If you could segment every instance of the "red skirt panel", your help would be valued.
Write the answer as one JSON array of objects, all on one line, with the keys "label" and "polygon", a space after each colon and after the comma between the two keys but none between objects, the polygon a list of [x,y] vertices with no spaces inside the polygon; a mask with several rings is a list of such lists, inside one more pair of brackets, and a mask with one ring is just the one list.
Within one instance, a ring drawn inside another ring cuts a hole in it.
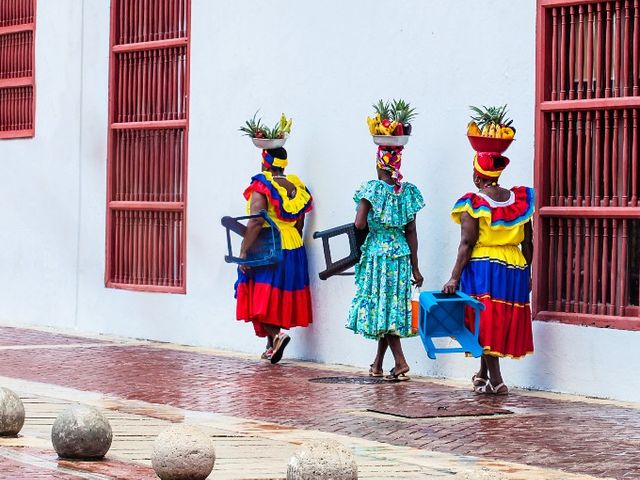
[{"label": "red skirt panel", "polygon": [[[534,351],[530,308],[529,304],[517,305],[494,300],[487,296],[485,297],[475,297],[485,305],[485,310],[480,313],[480,324],[479,343],[484,349],[484,353],[500,357],[520,358]],[[468,307],[466,311],[466,325],[472,332],[474,331],[475,315],[474,310]]]}]

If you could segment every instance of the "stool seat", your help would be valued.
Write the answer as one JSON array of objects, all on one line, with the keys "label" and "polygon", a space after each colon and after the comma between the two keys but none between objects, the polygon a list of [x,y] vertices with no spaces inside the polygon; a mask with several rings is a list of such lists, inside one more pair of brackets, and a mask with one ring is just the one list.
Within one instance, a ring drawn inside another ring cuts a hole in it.
[{"label": "stool seat", "polygon": [[[439,291],[427,291],[421,293],[419,299],[419,333],[429,358],[436,359],[436,353],[468,353],[475,357],[482,356],[483,349],[478,340],[480,316],[480,311],[484,310],[484,305],[479,301],[460,291],[453,294],[445,294]],[[437,348],[433,342],[432,338],[445,338],[452,337],[460,344],[460,348]],[[475,317],[473,333],[465,326],[465,307],[470,307],[474,309]]]},{"label": "stool seat", "polygon": [[[261,210],[258,214],[238,217],[234,217],[226,216],[221,219],[221,223],[226,229],[228,253],[225,257],[226,263],[233,263],[249,267],[256,267],[267,266],[275,264],[282,260],[281,234],[279,229],[273,220],[270,218],[265,210]],[[261,218],[268,226],[263,227],[257,239],[248,251],[246,259],[235,256],[232,251],[231,231],[243,237],[245,236],[247,226],[240,221],[250,220],[256,218]]]}]

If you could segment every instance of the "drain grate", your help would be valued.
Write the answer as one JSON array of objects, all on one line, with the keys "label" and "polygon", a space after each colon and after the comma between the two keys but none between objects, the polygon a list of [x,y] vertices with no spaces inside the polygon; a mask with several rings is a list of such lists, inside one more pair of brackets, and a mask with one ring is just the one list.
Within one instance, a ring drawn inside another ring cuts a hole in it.
[{"label": "drain grate", "polygon": [[338,377],[322,377],[309,379],[309,382],[313,383],[328,384],[378,384],[397,383],[393,381],[387,381],[382,378],[378,377],[350,377],[340,376]]},{"label": "drain grate", "polygon": [[469,402],[455,402],[457,403],[424,404],[412,404],[388,408],[369,408],[365,411],[386,415],[410,419],[422,419],[448,417],[469,417],[488,416],[512,414],[510,410],[481,405]]}]

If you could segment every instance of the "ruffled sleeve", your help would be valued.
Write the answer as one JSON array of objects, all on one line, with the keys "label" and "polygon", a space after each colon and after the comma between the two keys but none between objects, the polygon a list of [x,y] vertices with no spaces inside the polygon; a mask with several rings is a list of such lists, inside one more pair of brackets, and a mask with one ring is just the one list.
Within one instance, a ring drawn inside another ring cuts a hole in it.
[{"label": "ruffled sleeve", "polygon": [[493,205],[486,199],[479,195],[472,193],[468,193],[461,197],[454,205],[451,214],[453,221],[457,223],[461,223],[461,216],[464,211],[474,218],[485,218],[487,222],[492,228],[503,229],[511,228],[525,223],[531,220],[534,212],[535,198],[534,189],[522,186],[511,188],[513,194],[512,201],[505,205]]},{"label": "ruffled sleeve", "polygon": [[296,221],[305,214],[312,210],[312,204],[313,200],[309,191],[302,181],[296,175],[287,175],[287,180],[291,182],[296,188],[296,194],[293,198],[289,198],[286,189],[273,180],[272,174],[267,171],[252,177],[250,186],[244,191],[245,200],[249,200],[253,192],[261,193],[266,196],[269,202],[273,205],[277,216],[280,220],[287,221]]},{"label": "ruffled sleeve", "polygon": [[417,212],[425,206],[423,198],[418,188],[414,185],[410,183],[403,183],[402,189],[398,194],[392,191],[381,181],[375,179],[364,184],[358,189],[354,195],[354,201],[358,204],[360,200],[365,199],[369,201],[371,205],[370,213],[375,221],[384,225],[391,227],[401,227],[413,221]]}]

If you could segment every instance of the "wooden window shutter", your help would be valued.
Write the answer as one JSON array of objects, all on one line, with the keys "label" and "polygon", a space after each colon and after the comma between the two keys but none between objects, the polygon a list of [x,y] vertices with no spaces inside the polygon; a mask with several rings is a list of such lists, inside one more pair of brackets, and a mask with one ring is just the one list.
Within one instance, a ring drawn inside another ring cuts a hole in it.
[{"label": "wooden window shutter", "polygon": [[185,293],[186,263],[187,154],[189,114],[190,0],[111,0],[111,41],[110,56],[107,191],[106,286],[145,291]]},{"label": "wooden window shutter", "polygon": [[35,20],[36,0],[5,0],[0,3],[0,139],[34,137],[35,96],[34,55]]},{"label": "wooden window shutter", "polygon": [[636,0],[598,1],[538,0],[535,183],[537,194],[534,313],[536,319],[632,330],[640,330],[640,202],[640,156],[640,2]]}]

